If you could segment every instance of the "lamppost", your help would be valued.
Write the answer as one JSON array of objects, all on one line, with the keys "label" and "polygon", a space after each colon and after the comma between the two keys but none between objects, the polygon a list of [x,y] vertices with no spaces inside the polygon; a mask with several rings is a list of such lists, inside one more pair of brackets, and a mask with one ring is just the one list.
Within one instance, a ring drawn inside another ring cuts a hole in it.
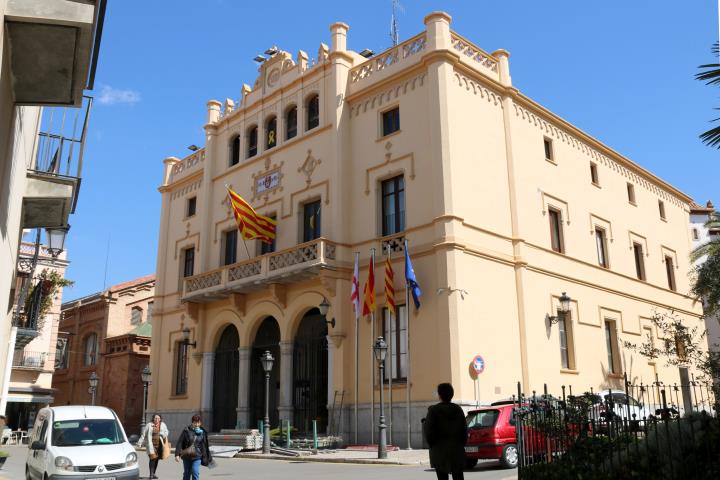
[{"label": "lamppost", "polygon": [[570,312],[571,304],[571,298],[565,293],[567,292],[562,292],[562,294],[559,298],[560,305],[557,311],[557,314],[553,316],[546,314],[546,319],[551,325],[556,324],[562,319]]},{"label": "lamppost", "polygon": [[90,375],[89,380],[89,385],[90,385],[88,390],[91,395],[91,405],[95,406],[96,396],[96,392],[99,379],[96,373],[96,372],[93,371]]},{"label": "lamppost", "polygon": [[151,382],[151,372],[149,366],[150,365],[146,365],[141,373],[141,377],[144,388],[143,405],[143,409],[141,425],[141,435],[146,423],[146,415],[147,405],[148,391],[148,387]]},{"label": "lamppost", "polygon": [[322,301],[318,307],[319,312],[322,316],[326,323],[330,325],[333,328],[335,328],[336,322],[335,318],[332,318],[332,320],[327,320],[326,316],[329,310],[330,305],[325,297],[324,296]]},{"label": "lamppost", "polygon": [[266,350],[264,354],[261,357],[261,361],[265,374],[265,411],[263,431],[263,454],[270,454],[270,431],[269,408],[269,392],[270,374],[273,365],[274,359],[270,352]]},{"label": "lamppost", "polygon": [[381,335],[376,341],[373,347],[373,351],[379,368],[380,400],[379,434],[378,455],[378,459],[387,459],[387,451],[386,428],[384,412],[384,362],[386,357],[388,346]]}]

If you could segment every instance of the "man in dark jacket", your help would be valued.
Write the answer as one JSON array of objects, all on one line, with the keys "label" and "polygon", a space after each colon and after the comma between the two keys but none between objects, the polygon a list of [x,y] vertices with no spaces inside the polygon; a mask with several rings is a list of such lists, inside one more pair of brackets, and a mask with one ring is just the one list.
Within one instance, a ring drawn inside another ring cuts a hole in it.
[{"label": "man in dark jacket", "polygon": [[467,441],[467,428],[464,413],[460,406],[451,402],[455,391],[450,383],[440,383],[436,389],[442,402],[429,407],[425,423],[426,440],[430,448],[430,465],[435,469],[438,480],[447,480],[451,473],[453,480],[464,480],[463,469],[465,465],[465,454],[464,447]]},{"label": "man in dark jacket", "polygon": [[176,463],[182,458],[184,466],[183,480],[199,480],[199,466],[211,466],[213,461],[209,447],[208,437],[208,433],[202,426],[201,416],[197,415],[193,415],[191,422],[193,422],[183,430],[176,443],[175,456]]}]

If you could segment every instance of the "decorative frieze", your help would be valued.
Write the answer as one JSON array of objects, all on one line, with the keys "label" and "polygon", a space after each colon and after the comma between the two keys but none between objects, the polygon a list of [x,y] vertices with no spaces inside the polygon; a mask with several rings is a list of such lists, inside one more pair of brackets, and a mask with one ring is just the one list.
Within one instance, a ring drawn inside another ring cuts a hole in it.
[{"label": "decorative frieze", "polygon": [[400,83],[373,96],[358,101],[351,106],[351,116],[357,116],[361,113],[365,113],[368,109],[372,110],[381,106],[407,93],[423,86],[427,73],[424,72],[412,78]]}]

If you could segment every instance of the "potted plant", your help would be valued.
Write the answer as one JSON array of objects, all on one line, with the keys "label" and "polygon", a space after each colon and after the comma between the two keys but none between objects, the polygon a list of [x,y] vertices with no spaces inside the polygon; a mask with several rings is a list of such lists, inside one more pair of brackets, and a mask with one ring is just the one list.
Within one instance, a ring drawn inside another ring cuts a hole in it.
[{"label": "potted plant", "polygon": [[0,450],[0,470],[4,464],[9,456],[9,452],[4,451]]}]

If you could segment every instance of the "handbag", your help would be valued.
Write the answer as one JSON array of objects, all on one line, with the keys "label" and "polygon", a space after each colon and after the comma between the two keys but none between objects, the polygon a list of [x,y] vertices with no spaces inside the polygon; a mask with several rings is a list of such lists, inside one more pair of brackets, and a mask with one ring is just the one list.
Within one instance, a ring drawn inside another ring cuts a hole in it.
[{"label": "handbag", "polygon": [[160,459],[164,460],[170,457],[171,451],[171,447],[169,439],[162,440],[161,438],[162,448],[160,456]]}]

